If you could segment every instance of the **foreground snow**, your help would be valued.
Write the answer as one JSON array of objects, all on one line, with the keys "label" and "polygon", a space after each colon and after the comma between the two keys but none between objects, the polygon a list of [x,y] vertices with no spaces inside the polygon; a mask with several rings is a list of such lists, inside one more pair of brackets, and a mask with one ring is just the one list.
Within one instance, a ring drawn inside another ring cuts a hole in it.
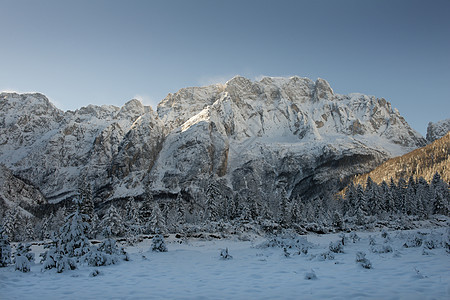
[{"label": "foreground snow", "polygon": [[[406,248],[402,245],[419,230],[389,232],[391,239],[386,243],[380,232],[370,233],[357,233],[361,239],[355,243],[349,240],[345,242],[344,253],[333,253],[334,259],[323,260],[319,254],[328,252],[330,242],[341,240],[338,234],[320,235],[309,235],[305,238],[312,245],[307,254],[298,255],[294,249],[286,249],[290,256],[286,257],[284,249],[276,247],[262,247],[266,240],[259,237],[250,241],[224,240],[201,241],[197,240],[182,241],[172,237],[167,240],[169,252],[161,253],[149,252],[151,241],[147,240],[134,247],[127,248],[132,261],[106,267],[81,267],[77,270],[56,274],[54,270],[42,272],[40,263],[32,266],[30,273],[15,272],[13,266],[0,269],[0,299],[71,299],[134,298],[233,299],[337,299],[362,298],[385,299],[450,299],[450,256],[444,248],[427,249],[422,246]],[[359,250],[365,252],[372,265],[373,269],[365,269],[354,261]],[[388,244],[394,251],[386,253],[372,253],[371,248],[379,249]],[[233,259],[220,260],[220,251],[227,248]],[[446,228],[434,229],[435,236],[446,236]],[[37,258],[43,250],[41,246],[32,246]],[[375,238],[375,246],[369,245],[369,234]],[[99,269],[100,275],[92,278],[91,273]],[[427,229],[420,232],[429,234],[432,230]],[[309,280],[313,272],[318,278]]]}]

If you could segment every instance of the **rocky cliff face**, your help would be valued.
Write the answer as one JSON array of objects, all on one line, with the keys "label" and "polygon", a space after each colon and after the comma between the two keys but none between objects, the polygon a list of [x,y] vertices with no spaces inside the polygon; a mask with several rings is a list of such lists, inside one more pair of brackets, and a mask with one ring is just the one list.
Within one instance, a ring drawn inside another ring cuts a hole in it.
[{"label": "rocky cliff face", "polygon": [[428,125],[426,138],[428,142],[432,142],[446,135],[450,130],[450,119],[444,119],[446,120],[442,120],[435,123],[430,122]]},{"label": "rocky cliff face", "polygon": [[369,171],[388,158],[406,153],[425,144],[425,140],[411,128],[395,109],[385,100],[359,94],[337,95],[323,78],[315,81],[305,78],[266,78],[256,82],[237,76],[223,85],[182,89],[174,94],[170,94],[158,105],[157,113],[133,99],[121,108],[110,106],[90,106],[74,111],[62,112],[56,108],[41,94],[0,94],[0,161],[17,174],[36,185],[50,201],[59,201],[76,193],[79,178],[84,178],[91,182],[98,201],[143,194],[143,184],[149,184],[155,194],[198,191],[203,181],[220,182],[223,191],[274,202],[283,195],[290,197],[313,197],[326,192],[355,174]]},{"label": "rocky cliff face", "polygon": [[20,207],[19,211],[26,216],[30,215],[27,210],[33,209],[40,205],[48,203],[45,198],[36,187],[25,182],[21,179],[13,175],[11,171],[0,163],[0,211],[16,207]]}]

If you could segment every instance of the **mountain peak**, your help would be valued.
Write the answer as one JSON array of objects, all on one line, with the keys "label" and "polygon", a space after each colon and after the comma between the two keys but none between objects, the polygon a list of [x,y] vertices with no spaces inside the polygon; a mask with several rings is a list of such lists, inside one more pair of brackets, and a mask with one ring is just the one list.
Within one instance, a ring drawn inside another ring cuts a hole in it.
[{"label": "mountain peak", "polygon": [[435,123],[431,122],[429,122],[427,129],[427,133],[426,138],[428,142],[432,142],[442,137],[447,134],[450,130],[450,119],[444,119],[446,120],[442,120]]}]

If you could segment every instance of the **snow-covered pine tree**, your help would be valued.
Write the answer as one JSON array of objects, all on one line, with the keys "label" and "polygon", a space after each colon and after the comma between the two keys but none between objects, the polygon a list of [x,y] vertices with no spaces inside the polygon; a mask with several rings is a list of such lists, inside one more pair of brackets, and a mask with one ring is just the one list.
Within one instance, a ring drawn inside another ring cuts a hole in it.
[{"label": "snow-covered pine tree", "polygon": [[282,194],[281,192],[282,199],[280,199],[279,216],[278,220],[280,224],[286,228],[291,227],[292,223],[292,204],[287,196],[285,190]]},{"label": "snow-covered pine tree", "polygon": [[205,214],[206,221],[218,221],[220,218],[220,203],[222,203],[222,196],[219,189],[216,184],[213,178],[210,178],[208,182],[209,182],[205,192],[206,201]]},{"label": "snow-covered pine tree", "polygon": [[125,206],[125,226],[126,234],[125,234],[128,244],[131,245],[135,244],[138,240],[141,233],[142,235],[142,228],[141,221],[139,217],[139,207],[134,198],[135,197],[130,197],[127,202]]},{"label": "snow-covered pine tree", "polygon": [[367,200],[367,209],[368,215],[373,216],[379,215],[383,212],[384,208],[384,200],[382,196],[382,192],[381,187],[380,187],[374,182],[372,180],[369,175],[367,180],[366,187],[365,191]]},{"label": "snow-covered pine tree", "polygon": [[140,214],[139,216],[142,227],[143,233],[146,234],[150,233],[152,230],[151,226],[152,210],[153,204],[154,202],[153,197],[151,191],[147,188],[145,188],[144,197],[141,208],[140,209]]},{"label": "snow-covered pine tree", "polygon": [[431,188],[434,193],[433,212],[435,214],[449,215],[450,207],[450,194],[448,185],[443,181],[439,173],[437,171],[433,177],[431,184]]},{"label": "snow-covered pine tree", "polygon": [[406,209],[407,211],[406,204],[406,196],[407,184],[404,178],[400,177],[397,184],[396,191],[394,199],[395,199],[396,207],[397,211],[402,214],[406,214]]},{"label": "snow-covered pine tree", "polygon": [[157,233],[156,232],[157,228],[160,232],[165,232],[166,230],[166,223],[159,206],[158,202],[155,201],[152,206],[152,212],[150,222],[151,232]]},{"label": "snow-covered pine tree", "polygon": [[51,220],[51,235],[57,235],[61,227],[65,224],[67,215],[67,211],[66,207],[60,207],[56,212],[52,219]]},{"label": "snow-covered pine tree", "polygon": [[110,236],[118,237],[123,236],[125,232],[124,222],[121,216],[118,212],[114,205],[112,203],[108,209],[102,219],[100,224],[102,224],[99,226],[105,230],[102,232],[103,236],[112,237]]},{"label": "snow-covered pine tree", "polygon": [[86,220],[83,220],[89,223],[91,225],[91,221],[94,216],[94,205],[92,192],[92,188],[90,183],[88,183],[83,179],[81,183],[79,185],[78,192],[78,196],[80,201],[79,204],[80,213],[85,216],[86,216]]},{"label": "snow-covered pine tree", "polygon": [[34,262],[34,253],[31,252],[31,244],[27,244],[19,243],[16,248],[15,259],[14,257],[15,270],[18,270],[22,272],[28,272],[30,271],[31,263]]},{"label": "snow-covered pine tree", "polygon": [[46,216],[41,220],[39,233],[38,234],[38,238],[42,240],[45,240],[50,238],[50,221],[53,216],[52,213],[50,216]]},{"label": "snow-covered pine tree", "polygon": [[76,259],[68,256],[65,252],[62,246],[59,241],[58,241],[46,246],[48,250],[40,255],[42,257],[41,262],[43,265],[42,270],[47,270],[55,268],[58,274],[66,270],[73,270],[77,268]]},{"label": "snow-covered pine tree", "polygon": [[101,235],[102,230],[101,225],[101,221],[98,216],[97,213],[94,213],[90,223],[91,223],[90,229],[88,233],[88,237],[91,238],[96,238],[100,235]]},{"label": "snow-covered pine tree", "polygon": [[242,201],[239,206],[240,206],[239,211],[240,211],[240,215],[239,220],[244,223],[248,223],[252,221],[253,221],[253,217],[249,205],[246,201]]},{"label": "snow-covered pine tree", "polygon": [[395,204],[389,185],[385,182],[387,181],[383,181],[381,184],[380,193],[382,199],[384,199],[384,203],[383,208],[385,212],[389,214],[393,212],[395,208]]},{"label": "snow-covered pine tree", "polygon": [[183,208],[183,203],[181,203],[175,202],[177,203],[172,203],[169,208],[167,215],[167,227],[170,233],[171,232],[179,232],[181,228],[181,224],[185,223],[184,222],[183,219],[184,215]]},{"label": "snow-covered pine tree", "polygon": [[160,232],[159,228],[156,228],[155,231],[156,233],[152,240],[152,243],[151,247],[152,251],[157,252],[167,252],[168,250],[164,240],[164,238]]},{"label": "snow-covered pine tree", "polygon": [[9,208],[6,212],[3,220],[3,224],[4,234],[6,234],[11,242],[16,241],[17,241],[18,236],[19,218],[18,219],[19,213],[19,208],[16,206],[12,208]]},{"label": "snow-covered pine tree", "polygon": [[344,208],[348,217],[353,217],[356,213],[357,200],[356,193],[356,189],[352,181],[351,181],[345,193],[345,197],[344,198],[347,205]]},{"label": "snow-covered pine tree", "polygon": [[121,260],[129,261],[129,257],[128,255],[125,251],[123,247],[118,246],[115,239],[109,238],[108,238],[99,245],[98,250],[102,252],[112,256],[112,260],[116,261]]},{"label": "snow-covered pine tree", "polygon": [[333,215],[332,216],[332,225],[335,229],[339,230],[343,230],[344,228],[344,223],[343,219],[341,215],[338,211],[334,211]]},{"label": "snow-covered pine tree", "polygon": [[129,261],[128,255],[122,247],[118,247],[115,239],[111,238],[107,238],[96,248],[91,250],[85,257],[87,264],[91,266],[104,266],[118,263],[121,260]]},{"label": "snow-covered pine tree", "polygon": [[367,203],[367,213],[370,217],[371,216],[376,214],[375,209],[376,203],[375,194],[376,182],[375,184],[369,175],[366,181],[366,185],[364,191],[365,196]]},{"label": "snow-covered pine tree", "polygon": [[3,226],[0,225],[0,267],[6,267],[7,265],[11,263],[11,248],[10,243],[8,237],[5,233]]},{"label": "snow-covered pine tree", "polygon": [[74,257],[78,259],[89,252],[90,248],[90,243],[86,236],[89,232],[90,228],[89,224],[85,221],[86,217],[82,214],[77,210],[66,217],[66,222],[60,230],[59,234],[59,238],[58,245],[61,249],[61,251],[69,257]]},{"label": "snow-covered pine tree", "polygon": [[416,183],[412,176],[411,175],[408,181],[408,185],[406,189],[405,196],[405,206],[406,214],[411,215],[416,215],[417,213],[417,204],[418,200],[416,197],[416,192],[417,188]]},{"label": "snow-covered pine tree", "polygon": [[34,220],[33,219],[29,217],[25,217],[24,219],[23,217],[23,227],[21,236],[21,240],[24,241],[29,242],[35,239],[35,233],[34,229],[36,225]]},{"label": "snow-covered pine tree", "polygon": [[432,199],[430,188],[428,182],[422,177],[421,176],[418,180],[417,187],[417,195],[418,203],[417,214],[422,218],[426,219],[429,217],[430,211],[430,203],[432,203],[431,199]]},{"label": "snow-covered pine tree", "polygon": [[358,184],[356,188],[356,203],[354,208],[355,210],[355,214],[362,213],[364,216],[367,215],[367,199],[365,191],[363,187],[359,184]]},{"label": "snow-covered pine tree", "polygon": [[298,200],[299,199],[294,199],[292,207],[292,212],[291,219],[293,224],[297,224],[301,222],[302,218],[302,214],[301,205]]}]

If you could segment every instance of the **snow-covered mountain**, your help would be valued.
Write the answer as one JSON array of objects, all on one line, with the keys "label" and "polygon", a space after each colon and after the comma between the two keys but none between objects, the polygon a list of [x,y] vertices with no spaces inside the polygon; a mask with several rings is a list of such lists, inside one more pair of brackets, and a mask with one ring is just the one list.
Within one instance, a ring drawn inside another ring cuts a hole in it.
[{"label": "snow-covered mountain", "polygon": [[446,135],[450,130],[450,119],[444,119],[446,120],[442,120],[435,123],[431,122],[429,122],[427,129],[427,133],[426,138],[428,142],[432,142]]},{"label": "snow-covered mountain", "polygon": [[386,100],[360,94],[337,95],[323,78],[315,81],[305,78],[265,78],[256,82],[237,76],[226,83],[202,87],[186,88],[168,96],[158,105],[157,112],[135,100],[130,101],[120,108],[112,106],[88,106],[75,111],[62,112],[40,94],[0,93],[0,161],[16,174],[37,186],[49,201],[57,202],[76,194],[80,178],[91,183],[97,202],[143,194],[144,185],[149,185],[154,194],[175,194],[182,191],[193,196],[204,188],[206,182],[215,184],[217,192],[229,196],[233,194],[265,201],[277,201],[281,195],[311,197],[322,194],[356,174],[369,171],[388,158],[404,154],[426,144],[425,139],[410,127],[401,115]]}]

